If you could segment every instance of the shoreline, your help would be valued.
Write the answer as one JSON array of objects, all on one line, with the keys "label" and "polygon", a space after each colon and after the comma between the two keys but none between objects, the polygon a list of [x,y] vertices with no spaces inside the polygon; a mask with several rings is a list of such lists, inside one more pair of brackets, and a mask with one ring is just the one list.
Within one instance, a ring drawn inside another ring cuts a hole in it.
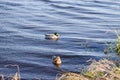
[{"label": "shoreline", "polygon": [[104,59],[100,59],[99,61],[95,61],[95,60],[87,67],[83,69],[80,73],[81,74],[77,73],[69,72],[63,73],[60,77],[56,77],[56,80],[120,80],[120,66],[116,65],[120,63],[118,62],[116,62],[112,60]]}]

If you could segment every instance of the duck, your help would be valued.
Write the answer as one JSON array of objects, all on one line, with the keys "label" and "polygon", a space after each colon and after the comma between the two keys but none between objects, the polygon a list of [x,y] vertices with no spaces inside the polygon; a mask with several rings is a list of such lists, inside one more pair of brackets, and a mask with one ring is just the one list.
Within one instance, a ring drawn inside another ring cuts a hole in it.
[{"label": "duck", "polygon": [[59,34],[56,32],[53,34],[47,34],[45,35],[45,39],[58,39],[59,38]]},{"label": "duck", "polygon": [[56,66],[61,65],[62,62],[60,56],[53,56],[52,59],[52,63],[56,65]]}]

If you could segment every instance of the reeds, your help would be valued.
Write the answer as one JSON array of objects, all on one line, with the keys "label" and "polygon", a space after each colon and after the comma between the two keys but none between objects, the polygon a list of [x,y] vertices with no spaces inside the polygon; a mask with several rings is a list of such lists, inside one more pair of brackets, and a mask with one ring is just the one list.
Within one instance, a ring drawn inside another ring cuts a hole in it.
[{"label": "reeds", "polygon": [[[113,43],[108,44],[110,43],[104,43],[108,46],[107,47],[104,51],[104,53],[108,55],[108,53],[113,53],[117,52],[117,55],[120,56],[120,31],[116,30],[111,30],[107,32],[114,32],[116,35],[117,39],[116,43],[113,44]],[[115,45],[114,46],[114,44],[115,44]]]},{"label": "reeds", "polygon": [[118,38],[116,45],[116,49],[119,56],[120,54],[120,35],[117,31],[116,33],[117,35],[117,40]]},{"label": "reeds", "polygon": [[13,75],[15,76],[9,77],[7,77],[3,75],[1,75],[1,80],[21,80],[20,73],[19,65],[14,64],[16,65],[8,64],[10,65],[5,65],[5,67],[10,67],[8,66],[16,67],[17,68],[17,72]]}]

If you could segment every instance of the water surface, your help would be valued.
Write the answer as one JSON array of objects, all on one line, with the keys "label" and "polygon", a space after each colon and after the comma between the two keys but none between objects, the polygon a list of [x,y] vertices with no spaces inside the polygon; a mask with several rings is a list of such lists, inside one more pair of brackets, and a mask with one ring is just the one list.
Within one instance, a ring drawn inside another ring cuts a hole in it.
[{"label": "water surface", "polygon": [[[69,0],[0,0],[0,73],[6,75],[13,74],[16,72],[16,68],[12,67],[4,67],[4,65],[11,64],[16,64],[20,66],[20,70],[22,79],[33,80],[37,79],[46,80],[54,80],[57,73],[60,73],[64,71],[79,71],[79,67],[80,68],[89,64],[86,61],[90,59],[90,58],[97,59],[105,57],[103,50],[106,46],[105,47],[105,42],[114,42],[117,40],[116,36],[114,32],[108,32],[106,31],[112,30],[116,30],[120,29],[120,0],[77,0],[73,1]],[[60,68],[56,68],[52,63],[51,59],[53,55],[57,55],[61,56],[63,62]],[[48,33],[53,33],[57,31],[60,35],[60,39],[56,41],[52,40],[48,40],[44,39],[44,35]]]}]

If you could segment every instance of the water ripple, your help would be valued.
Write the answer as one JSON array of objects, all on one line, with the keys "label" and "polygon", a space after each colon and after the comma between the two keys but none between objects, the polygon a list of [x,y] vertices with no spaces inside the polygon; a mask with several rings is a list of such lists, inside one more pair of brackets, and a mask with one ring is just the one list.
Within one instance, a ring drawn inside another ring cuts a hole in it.
[{"label": "water ripple", "polygon": [[[90,58],[97,59],[103,58],[107,56],[103,53],[104,48],[106,48],[105,42],[110,42],[115,43],[117,39],[116,34],[113,32],[109,32],[109,30],[119,30],[120,28],[120,1],[118,0],[117,1],[111,0],[107,1],[103,0],[78,0],[74,1],[62,0],[19,0],[21,1],[15,0],[1,0],[0,3],[0,55],[1,73],[7,75],[4,73],[12,73],[14,74],[16,70],[10,67],[8,68],[3,67],[4,65],[9,64],[16,64],[20,65],[20,67],[22,79],[33,79],[37,77],[44,80],[54,80],[57,73],[59,73],[67,71],[78,71],[78,69],[82,65],[86,66],[89,65],[86,61],[90,59]],[[63,62],[60,68],[56,68],[52,63],[52,56],[55,55],[60,55]],[[60,39],[56,40],[46,40],[45,38],[45,34],[53,33],[56,32],[60,33]]]}]

